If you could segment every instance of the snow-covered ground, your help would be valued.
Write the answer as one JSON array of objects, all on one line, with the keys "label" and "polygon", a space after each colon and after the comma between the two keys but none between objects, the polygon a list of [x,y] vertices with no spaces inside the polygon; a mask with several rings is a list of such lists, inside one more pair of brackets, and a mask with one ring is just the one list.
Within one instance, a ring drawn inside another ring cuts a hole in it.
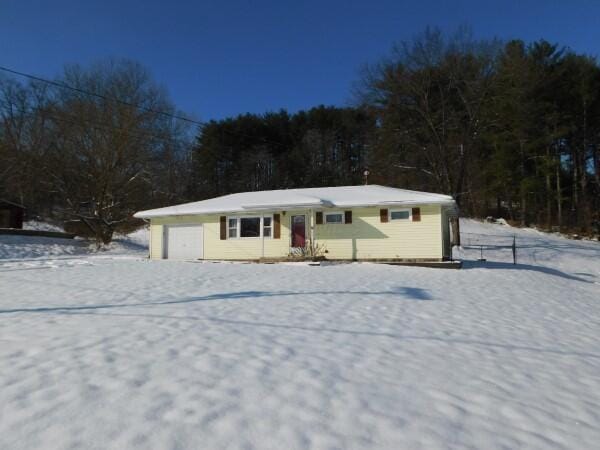
[{"label": "snow-covered ground", "polygon": [[[87,263],[87,258],[102,258],[119,256],[124,257],[143,257],[148,254],[148,248],[149,232],[147,228],[142,228],[126,236],[116,235],[113,241],[108,247],[97,250],[95,244],[87,240],[78,238],[72,239],[40,237],[34,236],[0,235],[0,270],[5,269],[9,266],[20,266],[24,264],[30,267],[35,266],[56,265],[58,261],[77,260]],[[29,221],[24,224],[25,229],[48,231],[64,231],[60,228],[43,222]]]},{"label": "snow-covered ground", "polygon": [[30,230],[44,231],[63,232],[64,230],[60,227],[54,224],[42,221],[36,220],[30,220],[23,223],[23,229]]},{"label": "snow-covered ground", "polygon": [[600,243],[573,241],[532,231],[463,221],[462,232],[478,235],[517,237],[519,264],[514,266],[507,251],[486,251],[487,264],[476,262],[477,250],[462,251],[467,260],[462,271],[364,264],[322,266],[233,264],[145,260],[145,232],[138,233],[136,242],[124,237],[109,250],[96,253],[80,242],[42,244],[31,238],[15,243],[15,236],[0,236],[0,448],[5,449],[180,449],[421,449],[455,448],[492,449],[593,449],[600,443]]}]

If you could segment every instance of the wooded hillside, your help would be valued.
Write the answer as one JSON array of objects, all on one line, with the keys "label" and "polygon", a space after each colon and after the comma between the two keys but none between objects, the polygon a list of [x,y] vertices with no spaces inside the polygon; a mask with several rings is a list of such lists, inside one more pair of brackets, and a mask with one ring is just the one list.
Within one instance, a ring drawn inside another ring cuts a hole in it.
[{"label": "wooded hillside", "polygon": [[544,41],[527,44],[521,41],[476,41],[464,30],[446,38],[437,30],[428,30],[413,41],[396,44],[387,58],[362,70],[348,107],[318,106],[307,111],[248,114],[194,126],[177,118],[176,107],[143,67],[131,61],[110,61],[86,68],[71,66],[52,83],[0,75],[0,197],[27,205],[29,213],[63,219],[76,218],[102,224],[97,233],[103,241],[109,241],[113,231],[128,222],[136,210],[250,190],[362,184],[364,168],[370,168],[369,183],[451,194],[457,199],[465,216],[501,216],[526,224],[591,231],[600,219],[600,67],[595,59]]}]

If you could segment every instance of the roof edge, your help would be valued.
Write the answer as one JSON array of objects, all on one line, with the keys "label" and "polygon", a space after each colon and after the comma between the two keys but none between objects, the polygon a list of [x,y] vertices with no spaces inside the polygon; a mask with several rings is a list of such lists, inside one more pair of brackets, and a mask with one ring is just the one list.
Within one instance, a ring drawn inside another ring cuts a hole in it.
[{"label": "roof edge", "polygon": [[444,198],[439,200],[418,201],[379,202],[367,203],[342,203],[334,204],[330,202],[327,204],[322,203],[318,204],[289,204],[267,205],[252,205],[242,206],[243,209],[228,209],[199,212],[186,212],[158,213],[162,208],[154,210],[141,211],[134,214],[135,218],[145,219],[165,217],[190,216],[224,214],[235,214],[257,212],[268,210],[283,209],[291,210],[296,209],[305,209],[309,208],[318,209],[353,208],[363,207],[394,206],[437,205],[447,205],[456,207],[456,203],[454,199],[445,200]]}]

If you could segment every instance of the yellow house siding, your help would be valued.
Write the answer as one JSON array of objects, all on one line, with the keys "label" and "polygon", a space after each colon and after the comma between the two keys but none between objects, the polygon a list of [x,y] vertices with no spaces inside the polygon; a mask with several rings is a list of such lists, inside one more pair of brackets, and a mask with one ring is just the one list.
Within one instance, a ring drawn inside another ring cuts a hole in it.
[{"label": "yellow house siding", "polygon": [[[289,254],[289,215],[280,215],[281,230],[280,239],[270,238],[237,238],[222,240],[220,238],[220,224],[219,219],[220,215],[213,215],[211,216],[205,216],[204,227],[204,259],[211,259],[239,260],[248,259],[257,259],[263,257],[269,258],[284,257]],[[255,214],[249,213],[245,215],[270,215],[276,212],[281,214],[280,210]],[[237,215],[229,215],[226,217],[234,217]]]},{"label": "yellow house siding", "polygon": [[[281,213],[281,239],[269,238],[264,238],[264,252],[263,249],[263,239],[257,238],[220,239],[220,215],[175,216],[151,219],[152,227],[160,228],[160,242],[152,233],[151,246],[151,252],[152,258],[160,259],[162,255],[162,226],[172,224],[203,224],[203,243],[204,259],[233,260],[258,259],[263,256],[268,258],[283,257],[287,256],[290,250],[289,229],[289,214],[284,215],[279,211],[272,212],[248,213],[244,215],[269,215],[275,212]],[[234,213],[226,217],[236,217]],[[154,247],[160,245],[160,249]]]},{"label": "yellow house siding", "polygon": [[158,224],[154,224],[153,220],[150,229],[150,259],[162,259],[162,248],[163,230],[163,226]]},{"label": "yellow house siding", "polygon": [[[421,221],[417,222],[410,220],[390,220],[386,223],[380,222],[380,207],[352,208],[353,213],[352,224],[324,224],[315,226],[315,239],[319,244],[324,244],[327,250],[326,257],[330,259],[383,259],[390,258],[421,259],[438,259],[442,257],[441,209],[439,205],[420,205]],[[385,207],[389,211],[403,208]]]},{"label": "yellow house siding", "polygon": [[193,224],[202,223],[201,216],[173,216],[171,217],[166,217],[152,218],[151,221],[150,257],[153,259],[163,259],[163,249],[164,225]]},{"label": "yellow house siding", "polygon": [[[442,211],[440,205],[419,205],[421,212],[421,221],[417,222],[410,220],[380,223],[380,207],[358,208],[346,208],[353,211],[352,224],[315,224],[315,209],[312,216],[308,210],[296,211],[271,211],[259,213],[265,215],[280,213],[281,239],[267,238],[263,239],[257,238],[220,239],[220,215],[182,216],[155,218],[151,220],[151,257],[157,259],[162,258],[163,225],[174,224],[203,223],[203,237],[204,259],[225,260],[237,260],[286,257],[290,252],[290,220],[292,215],[306,214],[306,239],[310,239],[310,226],[314,224],[315,242],[324,245],[327,252],[325,256],[329,259],[385,259],[389,258],[420,259],[441,259],[443,255],[442,234],[443,236]],[[323,212],[338,211],[343,212],[343,209],[323,210]],[[386,207],[390,211],[397,208]],[[249,213],[245,215],[260,215]],[[236,216],[232,214],[226,217]]]}]

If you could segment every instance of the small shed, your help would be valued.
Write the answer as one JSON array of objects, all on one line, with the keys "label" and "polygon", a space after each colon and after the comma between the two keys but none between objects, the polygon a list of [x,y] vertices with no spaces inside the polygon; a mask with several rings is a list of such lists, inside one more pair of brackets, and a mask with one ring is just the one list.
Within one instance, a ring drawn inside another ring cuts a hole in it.
[{"label": "small shed", "polygon": [[0,199],[0,228],[7,228],[22,229],[25,210],[25,207],[19,204],[12,202],[6,200]]}]

